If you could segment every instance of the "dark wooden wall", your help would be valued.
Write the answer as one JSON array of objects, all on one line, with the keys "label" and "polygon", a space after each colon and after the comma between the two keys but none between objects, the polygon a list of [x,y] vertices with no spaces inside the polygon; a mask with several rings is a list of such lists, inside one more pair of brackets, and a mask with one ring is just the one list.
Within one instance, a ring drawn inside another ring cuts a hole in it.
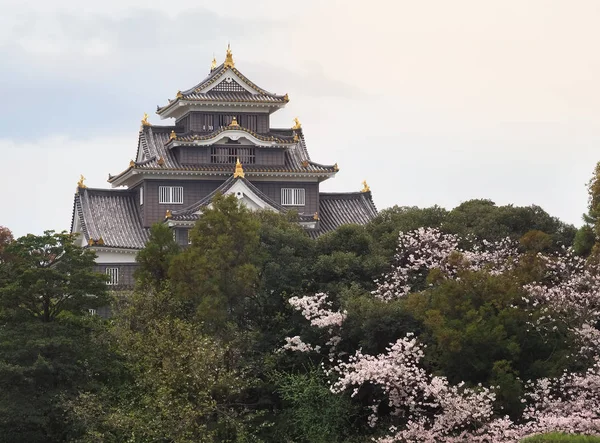
[{"label": "dark wooden wall", "polygon": [[122,263],[106,264],[96,264],[93,270],[100,273],[105,274],[107,268],[119,268],[119,276],[118,285],[110,285],[109,288],[111,290],[120,290],[132,288],[135,284],[135,280],[133,276],[135,270],[139,265],[136,263]]},{"label": "dark wooden wall", "polygon": [[[175,211],[183,209],[197,202],[212,192],[223,183],[224,179],[219,181],[197,180],[199,181],[171,180],[145,180],[144,205],[143,211],[144,215],[144,227],[150,227],[154,222],[163,221],[167,210]],[[159,204],[159,186],[183,186],[183,204]]]},{"label": "dark wooden wall", "polygon": [[300,213],[309,214],[313,214],[318,211],[319,200],[318,199],[319,187],[318,183],[310,182],[267,182],[257,181],[252,183],[265,194],[278,203],[281,204],[281,188],[305,188],[305,206],[291,206],[288,208],[296,210]]},{"label": "dark wooden wall", "polygon": [[224,112],[212,112],[208,113],[204,112],[192,111],[187,114],[176,121],[176,125],[180,127],[186,132],[192,131],[197,132],[211,132],[216,130],[221,126],[226,126],[231,122],[231,118],[235,116],[239,125],[245,128],[250,129],[258,133],[269,133],[269,114],[265,113]]},{"label": "dark wooden wall", "polygon": [[[179,146],[174,148],[175,154],[181,164],[188,165],[211,164],[211,152],[212,146]],[[255,160],[254,165],[258,166],[262,165],[267,166],[279,166],[283,167],[285,164],[285,155],[284,148],[267,148],[255,147]],[[246,145],[239,145],[234,144],[230,145],[213,145],[216,147],[231,148],[229,147],[252,148],[252,146]],[[232,173],[234,170],[235,160],[232,160]]]}]

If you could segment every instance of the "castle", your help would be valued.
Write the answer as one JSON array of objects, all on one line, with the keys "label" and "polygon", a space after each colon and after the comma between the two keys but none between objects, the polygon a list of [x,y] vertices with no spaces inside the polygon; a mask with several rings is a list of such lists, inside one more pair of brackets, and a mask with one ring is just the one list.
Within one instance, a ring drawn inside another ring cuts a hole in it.
[{"label": "castle", "polygon": [[224,62],[219,66],[214,58],[207,77],[191,88],[177,92],[175,97],[155,112],[163,119],[173,118],[175,125],[159,126],[150,124],[146,114],[142,120],[135,158],[124,171],[107,179],[113,189],[94,189],[86,187],[82,177],[77,186],[72,217],[71,232],[78,233],[80,245],[96,251],[98,270],[109,275],[109,285],[118,288],[132,285],[137,253],[146,243],[150,226],[158,222],[167,224],[173,231],[174,238],[182,246],[188,245],[188,231],[217,193],[234,195],[251,210],[265,209],[278,212],[297,211],[299,222],[313,238],[345,224],[366,224],[377,214],[370,190],[365,181],[361,192],[335,193],[319,192],[320,183],[335,176],[339,170],[337,164],[322,164],[313,161],[309,155],[302,126],[297,118],[291,128],[271,128],[270,115],[289,103],[288,95],[277,95],[260,88],[241,73],[235,66],[232,53],[229,47]]}]

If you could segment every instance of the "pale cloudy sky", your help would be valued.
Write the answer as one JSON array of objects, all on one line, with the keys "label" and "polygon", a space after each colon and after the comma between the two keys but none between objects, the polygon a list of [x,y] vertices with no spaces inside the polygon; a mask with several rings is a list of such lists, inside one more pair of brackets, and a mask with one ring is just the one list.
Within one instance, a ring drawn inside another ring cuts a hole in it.
[{"label": "pale cloudy sky", "polygon": [[449,208],[471,198],[490,198],[498,204],[538,205],[565,221],[579,225],[587,200],[585,186],[600,155],[600,2],[596,0],[352,0],[288,1],[278,0],[178,1],[106,0],[99,2],[0,0],[0,216],[0,222],[18,235],[70,228],[73,195],[80,172],[86,175],[90,187],[108,187],[106,175],[124,170],[135,153],[140,117],[148,111],[152,123],[161,123],[154,110],[181,89],[190,87],[206,75],[214,52],[220,62],[230,40],[237,68],[265,89],[291,96],[287,108],[273,115],[274,126],[291,126],[294,115],[300,117],[314,161],[340,164],[339,176],[322,184],[323,191],[360,190],[362,180],[367,178],[379,209],[393,205],[442,206]]}]

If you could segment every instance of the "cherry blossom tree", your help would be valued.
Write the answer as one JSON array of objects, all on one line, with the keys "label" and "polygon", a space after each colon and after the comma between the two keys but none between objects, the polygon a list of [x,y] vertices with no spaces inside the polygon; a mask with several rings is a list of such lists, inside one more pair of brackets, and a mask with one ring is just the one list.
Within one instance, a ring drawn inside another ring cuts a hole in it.
[{"label": "cherry blossom tree", "polygon": [[[453,385],[445,378],[428,373],[422,366],[424,347],[414,335],[409,334],[390,344],[384,353],[377,355],[363,354],[359,348],[353,355],[335,354],[346,315],[346,311],[333,311],[325,293],[290,299],[290,304],[302,313],[311,325],[329,332],[329,361],[323,364],[326,374],[331,377],[331,391],[335,393],[350,392],[354,398],[364,386],[374,386],[378,388],[367,406],[370,410],[369,425],[378,426],[381,405],[386,404],[394,423],[380,443],[405,442],[515,442],[526,436],[552,431],[600,434],[600,333],[596,327],[600,322],[600,275],[593,265],[576,256],[569,249],[557,254],[546,255],[537,252],[533,258],[542,269],[540,281],[523,284],[523,306],[514,308],[531,310],[531,326],[538,333],[548,333],[562,326],[578,341],[579,347],[575,354],[590,357],[595,361],[584,373],[566,373],[555,379],[546,378],[528,383],[526,393],[521,400],[525,406],[524,415],[515,421],[506,416],[497,416],[495,387],[468,386],[464,383]],[[399,235],[398,247],[391,270],[378,281],[373,296],[384,302],[404,297],[411,292],[427,290],[434,282],[428,278],[433,270],[442,279],[460,279],[461,272],[486,272],[491,275],[512,274],[529,253],[520,252],[515,242],[504,240],[465,250],[459,248],[460,238],[434,229],[425,228]],[[289,338],[282,349],[308,352],[321,352],[321,346],[303,343],[300,336]]]}]

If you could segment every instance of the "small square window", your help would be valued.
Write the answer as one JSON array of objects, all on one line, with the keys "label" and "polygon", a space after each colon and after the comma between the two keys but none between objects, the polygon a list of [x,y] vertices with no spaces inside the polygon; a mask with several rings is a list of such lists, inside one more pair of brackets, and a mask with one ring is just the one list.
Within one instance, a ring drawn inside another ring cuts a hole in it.
[{"label": "small square window", "polygon": [[159,204],[183,204],[183,186],[159,186]]},{"label": "small square window", "polygon": [[109,282],[108,280],[107,284],[112,286],[114,285],[118,285],[119,277],[119,269],[117,268],[106,268],[106,273],[109,277]]},{"label": "small square window", "polygon": [[281,188],[281,204],[288,206],[305,206],[305,188]]}]

